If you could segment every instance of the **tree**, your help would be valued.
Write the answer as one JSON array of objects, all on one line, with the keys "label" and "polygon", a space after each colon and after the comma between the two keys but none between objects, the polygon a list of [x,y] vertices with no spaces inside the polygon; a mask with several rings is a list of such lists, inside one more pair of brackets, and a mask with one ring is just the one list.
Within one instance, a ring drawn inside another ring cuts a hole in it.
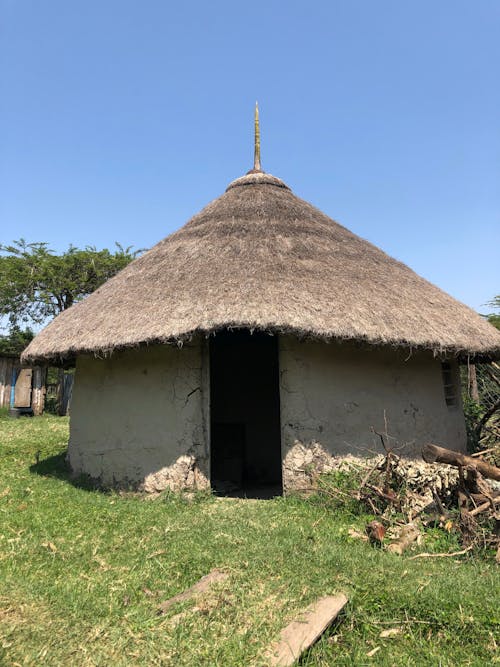
[{"label": "tree", "polygon": [[132,251],[132,247],[123,248],[118,242],[116,251],[111,253],[108,249],[98,250],[90,245],[81,250],[71,245],[63,254],[56,254],[43,242],[27,243],[23,238],[8,245],[0,245],[0,316],[6,317],[12,330],[22,324],[39,325],[54,317],[95,290],[139,255],[143,250]]},{"label": "tree", "polygon": [[22,330],[18,327],[14,325],[8,335],[0,335],[0,357],[5,356],[14,356],[19,357],[22,352],[33,338],[35,333],[30,329]]},{"label": "tree", "polygon": [[[494,326],[498,329],[500,329],[500,312],[496,313],[493,313],[487,316],[488,321]],[[493,306],[495,310],[500,311],[500,294],[493,298],[493,300],[487,305]]]}]

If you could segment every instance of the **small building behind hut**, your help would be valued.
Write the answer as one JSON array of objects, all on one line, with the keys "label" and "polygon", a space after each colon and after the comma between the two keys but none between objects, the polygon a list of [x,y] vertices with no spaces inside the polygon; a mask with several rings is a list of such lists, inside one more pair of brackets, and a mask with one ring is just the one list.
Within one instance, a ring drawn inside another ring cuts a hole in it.
[{"label": "small building behind hut", "polygon": [[0,359],[0,407],[11,409],[13,414],[21,415],[26,414],[41,415],[44,411],[47,369],[46,365],[34,365],[30,367],[22,367],[19,357],[15,355],[2,355]]},{"label": "small building behind hut", "polygon": [[258,158],[251,172],[231,182],[225,192],[174,233],[164,239],[81,302],[61,314],[36,337],[22,355],[26,363],[76,364],[68,456],[73,472],[87,474],[105,484],[135,484],[149,491],[186,488],[251,489],[261,486],[287,491],[304,485],[311,473],[329,470],[338,456],[368,454],[379,445],[371,429],[385,430],[406,446],[403,455],[418,456],[423,443],[430,441],[449,448],[465,450],[466,436],[459,384],[459,367],[462,362],[497,358],[500,353],[500,332],[464,305],[295,195],[283,181],[261,170]]}]

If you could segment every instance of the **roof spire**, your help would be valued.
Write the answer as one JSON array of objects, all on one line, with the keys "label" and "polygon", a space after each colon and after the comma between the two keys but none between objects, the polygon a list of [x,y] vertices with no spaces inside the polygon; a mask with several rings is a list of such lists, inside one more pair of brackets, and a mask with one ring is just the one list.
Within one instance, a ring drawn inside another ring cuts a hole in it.
[{"label": "roof spire", "polygon": [[259,116],[258,101],[255,105],[254,130],[255,133],[254,138],[254,161],[253,172],[262,172],[261,166],[260,145],[260,135]]}]

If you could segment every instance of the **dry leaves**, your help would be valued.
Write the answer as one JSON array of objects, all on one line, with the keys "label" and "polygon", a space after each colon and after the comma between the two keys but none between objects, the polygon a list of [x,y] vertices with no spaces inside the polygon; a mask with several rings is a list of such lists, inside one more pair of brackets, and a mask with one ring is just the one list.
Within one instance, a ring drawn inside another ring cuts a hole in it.
[{"label": "dry leaves", "polygon": [[402,633],[402,631],[403,631],[401,627],[395,627],[385,630],[384,630],[380,633],[379,637],[382,638],[388,638],[396,636]]}]

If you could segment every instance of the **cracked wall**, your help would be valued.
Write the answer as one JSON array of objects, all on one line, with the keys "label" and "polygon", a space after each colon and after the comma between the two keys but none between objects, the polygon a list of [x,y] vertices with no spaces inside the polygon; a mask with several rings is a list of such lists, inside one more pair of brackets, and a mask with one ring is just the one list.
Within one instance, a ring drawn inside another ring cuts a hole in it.
[{"label": "cracked wall", "polygon": [[[288,490],[309,484],[312,476],[338,466],[338,458],[350,454],[362,456],[381,451],[379,439],[371,430],[385,431],[384,413],[389,434],[405,446],[404,455],[419,457],[422,444],[429,441],[454,449],[465,449],[466,437],[462,406],[450,407],[445,404],[440,362],[429,353],[419,352],[409,356],[403,351],[366,348],[348,343],[301,342],[289,336],[279,336],[281,433],[284,489]],[[160,345],[118,352],[106,359],[83,356],[78,358],[72,408],[68,458],[74,472],[87,474],[106,485],[129,485],[153,492],[165,489],[204,488],[209,487],[209,370],[207,342],[198,338],[182,347]],[[458,365],[452,361],[453,376],[458,384]]]},{"label": "cracked wall", "polygon": [[[349,343],[326,343],[318,341],[300,341],[285,335],[280,340],[280,391],[284,490],[289,490],[310,484],[311,475],[328,470],[335,466],[335,458],[347,454],[368,455],[381,450],[380,440],[370,429],[384,432],[387,419],[387,432],[400,444],[405,444],[403,455],[419,458],[421,446],[427,441],[458,450],[465,450],[466,444],[465,426],[459,391],[457,407],[446,406],[441,373],[441,362],[430,353],[417,352],[408,357],[405,351],[368,348]],[[458,364],[452,360],[453,377],[458,385]]]},{"label": "cracked wall", "polygon": [[117,352],[105,359],[83,356],[78,358],[72,406],[68,460],[75,474],[87,474],[105,485],[129,485],[153,492],[165,489],[206,488],[209,484],[208,427],[208,394],[207,371],[204,367],[204,342],[197,339],[181,348],[168,345],[160,345]]}]

